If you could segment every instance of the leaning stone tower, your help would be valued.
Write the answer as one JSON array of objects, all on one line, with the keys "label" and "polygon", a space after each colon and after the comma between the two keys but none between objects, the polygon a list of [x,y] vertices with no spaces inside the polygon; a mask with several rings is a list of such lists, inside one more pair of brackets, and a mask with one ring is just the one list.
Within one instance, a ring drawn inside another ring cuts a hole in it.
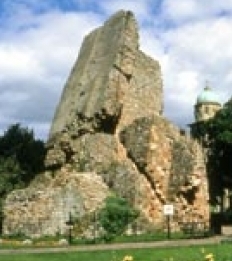
[{"label": "leaning stone tower", "polygon": [[4,205],[4,219],[3,230],[4,234],[16,234],[21,233],[30,236],[65,234],[67,229],[66,223],[70,216],[83,223],[84,236],[94,226],[86,217],[97,214],[103,204],[106,197],[112,194],[127,199],[129,203],[139,211],[140,216],[136,222],[136,232],[150,231],[151,228],[162,229],[166,224],[166,218],[163,207],[170,204],[174,205],[173,226],[176,230],[182,227],[182,221],[190,219],[205,223],[209,221],[208,187],[205,167],[201,160],[201,154],[196,152],[198,144],[167,119],[163,115],[163,94],[162,75],[159,62],[148,56],[139,49],[139,41],[138,26],[134,15],[129,11],[119,11],[111,17],[100,27],[89,33],[85,38],[78,57],[65,86],[52,123],[49,139],[47,143],[47,154],[45,162],[46,170],[38,176],[26,189],[14,191],[8,195]]}]

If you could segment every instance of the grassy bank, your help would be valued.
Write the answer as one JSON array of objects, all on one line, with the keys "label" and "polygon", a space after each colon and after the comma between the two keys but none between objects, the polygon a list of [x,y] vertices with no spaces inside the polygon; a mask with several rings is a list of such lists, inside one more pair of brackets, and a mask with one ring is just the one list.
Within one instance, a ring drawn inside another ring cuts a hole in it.
[{"label": "grassy bank", "polygon": [[205,256],[210,253],[212,253],[214,257],[214,261],[232,261],[232,244],[228,243],[215,245],[186,247],[164,248],[147,249],[119,250],[96,251],[86,252],[73,252],[51,253],[44,253],[28,254],[24,253],[20,254],[4,254],[0,255],[0,260],[3,261],[69,261],[122,261],[124,257],[128,255],[133,257],[133,261],[201,261],[205,260]]}]

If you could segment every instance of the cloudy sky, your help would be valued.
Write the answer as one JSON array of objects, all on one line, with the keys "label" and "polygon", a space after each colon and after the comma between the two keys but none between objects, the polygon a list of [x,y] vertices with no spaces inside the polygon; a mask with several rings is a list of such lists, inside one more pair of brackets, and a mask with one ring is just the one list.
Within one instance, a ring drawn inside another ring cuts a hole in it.
[{"label": "cloudy sky", "polygon": [[207,80],[223,104],[232,94],[232,0],[212,0],[208,1],[196,0],[0,0],[0,135],[6,130],[8,126],[17,122],[34,130],[36,137],[46,140],[53,116],[63,88],[73,64],[77,57],[84,36],[104,22],[110,15],[121,9],[133,11],[138,21],[140,29],[140,47],[144,52],[160,62],[163,76],[165,116],[182,128],[193,121],[193,107],[197,96],[203,89]]}]

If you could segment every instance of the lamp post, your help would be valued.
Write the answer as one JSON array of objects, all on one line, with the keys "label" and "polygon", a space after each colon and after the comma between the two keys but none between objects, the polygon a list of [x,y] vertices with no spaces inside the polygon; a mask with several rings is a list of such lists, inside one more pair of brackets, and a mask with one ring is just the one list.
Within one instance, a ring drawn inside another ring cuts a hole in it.
[{"label": "lamp post", "polygon": [[68,228],[68,240],[70,246],[72,243],[72,233],[74,222],[73,223],[71,212],[69,212],[69,218],[67,222],[66,220],[66,224]]}]

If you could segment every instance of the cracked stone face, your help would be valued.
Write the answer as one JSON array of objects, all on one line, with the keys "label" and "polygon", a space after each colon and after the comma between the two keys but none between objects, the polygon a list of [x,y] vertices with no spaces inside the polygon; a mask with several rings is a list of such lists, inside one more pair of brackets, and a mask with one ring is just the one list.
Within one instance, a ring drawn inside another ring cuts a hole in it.
[{"label": "cracked stone face", "polygon": [[[140,210],[141,216],[137,226],[141,228],[162,227],[166,219],[163,212],[163,204],[174,203],[173,226],[178,229],[178,222],[187,217],[196,218],[207,223],[209,218],[208,199],[208,188],[205,167],[202,162],[203,157],[200,146],[189,137],[182,135],[179,129],[162,116],[163,106],[163,91],[160,64],[146,55],[139,48],[137,23],[132,12],[120,11],[107,20],[103,26],[96,29],[85,37],[78,57],[65,86],[52,123],[49,138],[47,143],[46,172],[41,174],[25,191],[16,191],[7,198],[4,210],[4,233],[17,233],[19,228],[26,234],[30,235],[55,234],[60,228],[64,232],[65,213],[71,212],[78,218],[99,208],[107,195],[112,192],[127,199],[136,208]],[[30,227],[20,219],[20,213],[27,213],[28,217],[23,220],[29,220],[33,223]],[[43,192],[44,196],[43,200],[39,197],[24,197],[29,190],[31,195],[37,195],[38,190]],[[44,224],[42,228],[38,226],[42,216]],[[45,217],[42,212],[50,213],[54,213]],[[57,204],[59,211],[55,211]]]}]

